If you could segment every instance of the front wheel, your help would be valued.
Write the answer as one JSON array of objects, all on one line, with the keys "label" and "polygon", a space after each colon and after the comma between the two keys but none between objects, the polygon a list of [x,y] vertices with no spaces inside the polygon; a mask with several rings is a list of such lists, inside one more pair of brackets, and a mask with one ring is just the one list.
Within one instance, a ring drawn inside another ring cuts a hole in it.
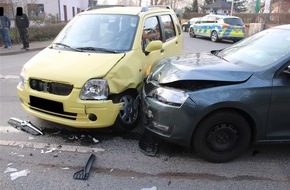
[{"label": "front wheel", "polygon": [[218,33],[216,31],[212,31],[211,34],[210,39],[211,37],[211,41],[216,42],[218,41]]},{"label": "front wheel", "polygon": [[250,142],[251,133],[249,124],[245,118],[240,114],[236,112],[228,110],[229,111],[222,111],[211,114],[204,119],[197,128],[193,136],[193,146],[197,154],[202,158],[208,161],[218,163],[230,161],[242,153],[248,146]]},{"label": "front wheel", "polygon": [[137,93],[132,91],[128,91],[115,96],[112,99],[114,103],[118,103],[122,102],[123,104],[122,108],[121,108],[114,125],[114,129],[124,131],[133,129],[137,125],[139,118],[139,109],[137,97],[138,94]]}]

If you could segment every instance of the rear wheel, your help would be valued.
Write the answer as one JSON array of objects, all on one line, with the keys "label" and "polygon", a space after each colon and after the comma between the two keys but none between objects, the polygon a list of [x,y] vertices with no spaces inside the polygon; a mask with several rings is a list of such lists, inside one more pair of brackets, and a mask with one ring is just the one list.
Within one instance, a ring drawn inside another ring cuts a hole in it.
[{"label": "rear wheel", "polygon": [[192,143],[195,150],[198,155],[202,158],[208,161],[217,163],[230,161],[242,153],[248,146],[250,141],[251,133],[249,125],[246,119],[240,114],[236,112],[228,110],[229,111],[222,111],[214,113],[206,117],[200,124],[196,130],[194,134]]},{"label": "rear wheel", "polygon": [[120,103],[120,102],[124,103],[121,109],[115,122],[114,127],[115,129],[124,131],[125,130],[130,130],[134,128],[137,124],[139,119],[139,107],[137,101],[135,101],[137,97],[137,92],[132,91],[128,91],[114,96],[112,99],[114,103]]},{"label": "rear wheel", "polygon": [[211,41],[216,42],[218,41],[218,33],[216,31],[212,31],[211,34],[210,39],[211,37]]},{"label": "rear wheel", "polygon": [[195,29],[191,28],[189,30],[189,36],[192,38],[196,37],[195,32],[194,34],[194,30]]}]

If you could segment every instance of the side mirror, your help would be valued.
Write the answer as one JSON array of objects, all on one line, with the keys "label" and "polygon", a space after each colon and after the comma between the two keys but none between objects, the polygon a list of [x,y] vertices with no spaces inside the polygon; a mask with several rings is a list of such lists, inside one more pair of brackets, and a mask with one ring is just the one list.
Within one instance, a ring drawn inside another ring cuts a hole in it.
[{"label": "side mirror", "polygon": [[163,44],[160,40],[157,40],[149,42],[145,49],[145,53],[147,56],[150,52],[158,50],[161,50],[163,46]]}]

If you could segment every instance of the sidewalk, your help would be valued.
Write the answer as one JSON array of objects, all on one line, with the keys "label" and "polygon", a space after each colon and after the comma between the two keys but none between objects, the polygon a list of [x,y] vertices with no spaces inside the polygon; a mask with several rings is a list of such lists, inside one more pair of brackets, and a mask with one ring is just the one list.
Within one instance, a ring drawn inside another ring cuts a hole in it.
[{"label": "sidewalk", "polygon": [[30,45],[29,50],[25,50],[21,49],[23,45],[21,44],[14,44],[11,49],[5,49],[2,47],[0,47],[0,56],[12,55],[17,54],[24,53],[32,51],[39,51],[45,48],[51,44],[52,42],[51,40],[49,41],[34,42],[30,42],[29,47]]}]

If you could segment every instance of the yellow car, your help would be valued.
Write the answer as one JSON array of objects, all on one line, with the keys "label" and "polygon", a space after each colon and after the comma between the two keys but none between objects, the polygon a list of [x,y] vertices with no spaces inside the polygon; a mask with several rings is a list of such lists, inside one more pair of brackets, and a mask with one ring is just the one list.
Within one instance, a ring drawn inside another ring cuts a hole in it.
[{"label": "yellow car", "polygon": [[152,65],[158,59],[175,55],[181,55],[183,51],[183,40],[180,24],[173,10],[169,8],[151,7],[117,7],[110,7],[98,8],[80,13],[66,25],[50,46],[43,50],[26,63],[21,72],[21,79],[17,87],[20,100],[23,108],[29,113],[39,118],[77,128],[101,128],[113,126],[118,129],[127,130],[134,128],[137,124],[139,116],[138,96],[143,83],[144,78],[148,75]]}]

